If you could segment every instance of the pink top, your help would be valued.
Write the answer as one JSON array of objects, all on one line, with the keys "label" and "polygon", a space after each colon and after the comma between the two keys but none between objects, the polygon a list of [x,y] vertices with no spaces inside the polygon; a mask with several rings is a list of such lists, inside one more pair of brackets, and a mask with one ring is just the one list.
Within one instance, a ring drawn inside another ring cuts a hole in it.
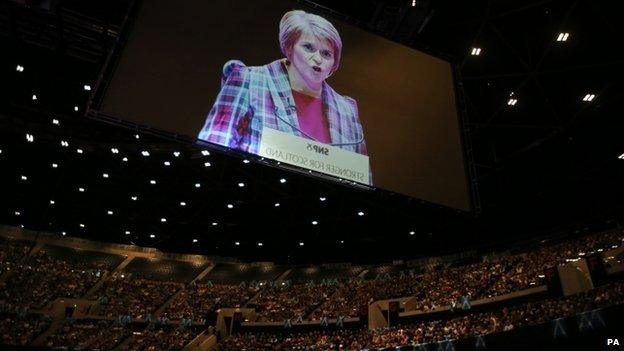
[{"label": "pink top", "polygon": [[318,98],[294,91],[292,91],[297,111],[297,115],[300,129],[308,135],[320,142],[328,144],[331,143],[331,138],[327,119],[323,112],[323,105],[322,100],[319,96]]}]

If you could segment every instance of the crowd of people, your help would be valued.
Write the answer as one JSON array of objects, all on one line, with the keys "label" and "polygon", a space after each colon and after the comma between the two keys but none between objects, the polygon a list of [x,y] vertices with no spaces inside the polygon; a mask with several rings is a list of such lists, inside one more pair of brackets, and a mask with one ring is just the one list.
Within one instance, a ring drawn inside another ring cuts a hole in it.
[{"label": "crowd of people", "polygon": [[82,298],[88,290],[107,273],[108,268],[103,263],[95,262],[78,262],[61,259],[48,255],[45,249],[41,249],[22,262],[15,264],[13,269],[5,274],[9,275],[6,280],[0,283],[0,300],[10,303],[36,309],[41,309],[56,298],[62,297],[69,298]]},{"label": "crowd of people", "polygon": [[45,346],[50,348],[59,347],[65,347],[69,345],[76,349],[95,350],[110,350],[114,348],[118,345],[131,334],[130,329],[112,321],[106,320],[92,320],[78,321],[69,319],[54,333],[46,338],[45,342]]},{"label": "crowd of people", "polygon": [[133,333],[132,338],[125,349],[133,351],[181,350],[201,332],[195,328],[180,328],[176,326],[163,326],[153,328],[149,327],[141,331]]},{"label": "crowd of people", "polygon": [[355,350],[389,348],[430,343],[452,339],[454,340],[512,330],[523,326],[539,324],[603,307],[624,303],[624,284],[616,283],[579,294],[557,299],[548,299],[502,308],[495,311],[468,314],[453,318],[420,322],[404,326],[371,330],[339,330],[317,331],[305,333],[246,333],[232,335],[221,342],[220,351],[246,350],[251,351],[271,349],[282,350]]},{"label": "crowd of people", "polygon": [[52,319],[40,314],[2,312],[0,315],[0,345],[9,345],[22,346],[27,345],[33,341],[38,336],[48,329]]},{"label": "crowd of people", "polygon": [[157,309],[161,306],[172,296],[184,286],[180,283],[150,280],[128,273],[118,272],[112,275],[104,283],[93,298],[97,299],[98,305],[95,309],[98,315],[102,315],[111,318],[116,318],[120,316],[129,316],[132,318],[144,319],[154,315]]},{"label": "crowd of people", "polygon": [[261,289],[260,285],[249,285],[245,284],[233,285],[214,285],[210,283],[198,283],[192,282],[183,290],[176,297],[168,307],[167,311],[170,318],[176,320],[186,317],[195,320],[200,320],[210,313],[214,312],[219,308],[236,308],[241,307]]}]

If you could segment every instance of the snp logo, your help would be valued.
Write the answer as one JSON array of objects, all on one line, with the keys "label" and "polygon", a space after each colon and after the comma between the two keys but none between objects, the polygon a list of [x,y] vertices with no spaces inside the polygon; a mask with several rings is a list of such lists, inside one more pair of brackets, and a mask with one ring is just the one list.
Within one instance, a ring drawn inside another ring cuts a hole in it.
[{"label": "snp logo", "polygon": [[613,339],[609,338],[607,340],[607,346],[619,346],[620,344],[618,339],[617,338]]},{"label": "snp logo", "polygon": [[327,155],[328,155],[329,151],[330,150],[326,147],[319,146],[317,145],[307,144],[307,150],[312,151],[314,151],[320,154]]}]

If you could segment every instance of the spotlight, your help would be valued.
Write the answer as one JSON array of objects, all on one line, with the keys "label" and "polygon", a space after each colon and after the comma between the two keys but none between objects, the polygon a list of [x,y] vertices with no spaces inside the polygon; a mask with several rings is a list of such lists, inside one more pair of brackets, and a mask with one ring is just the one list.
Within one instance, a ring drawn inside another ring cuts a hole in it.
[{"label": "spotlight", "polygon": [[56,163],[52,163],[51,166],[53,168],[58,168],[58,164]]},{"label": "spotlight", "polygon": [[131,200],[133,201],[137,201],[138,199],[138,197],[136,196],[131,196]]},{"label": "spotlight", "polygon": [[559,42],[564,42],[568,40],[570,34],[566,32],[560,32],[557,37],[556,41]]},{"label": "spotlight", "polygon": [[326,201],[326,197],[321,197],[318,199],[322,202]]},{"label": "spotlight", "polygon": [[415,235],[415,231],[410,231],[409,234],[411,235]]},{"label": "spotlight", "polygon": [[250,161],[246,159],[245,160],[244,158],[243,163],[246,164],[250,163]]},{"label": "spotlight", "polygon": [[150,234],[149,236],[150,238],[154,238],[157,237],[153,234]]},{"label": "spotlight", "polygon": [[34,142],[34,135],[28,133],[27,132],[26,137],[27,142],[31,142],[30,143]]},{"label": "spotlight", "polygon": [[81,223],[79,224],[80,228],[85,228],[85,225]]},{"label": "spotlight", "polygon": [[142,156],[147,157],[151,156],[150,155],[150,153],[148,151],[144,150],[141,152]]},{"label": "spotlight", "polygon": [[481,48],[475,47],[473,47],[471,53],[471,55],[475,56],[479,56],[481,52]]},{"label": "spotlight", "polygon": [[32,96],[32,100],[35,101],[38,99],[36,95],[34,93]]},{"label": "spotlight", "polygon": [[243,188],[241,187],[245,187],[245,184],[241,182],[239,182],[238,185],[238,187]]},{"label": "spotlight", "polygon": [[286,179],[285,178],[281,178],[280,181],[280,183],[284,184],[285,182],[286,184]]},{"label": "spotlight", "polygon": [[314,220],[310,223],[312,223],[312,225],[317,225],[318,223],[318,221]]},{"label": "spotlight", "polygon": [[49,203],[50,205],[54,205],[55,203],[55,201],[54,200],[50,200]]},{"label": "spotlight", "polygon": [[624,154],[621,154],[618,158],[622,160],[624,160]]},{"label": "spotlight", "polygon": [[115,148],[112,148],[110,149],[113,154],[117,154],[119,153],[119,149]]},{"label": "spotlight", "polygon": [[129,231],[125,231],[125,235],[129,235],[132,233]]},{"label": "spotlight", "polygon": [[136,140],[137,138],[137,140],[141,138],[140,137],[139,134],[135,134],[134,136]]},{"label": "spotlight", "polygon": [[264,246],[263,245],[263,243],[262,242],[258,242],[257,246],[258,245],[260,247]]},{"label": "spotlight", "polygon": [[22,174],[20,178],[22,181],[26,181],[28,179],[27,176],[23,175]]},{"label": "spotlight", "polygon": [[518,101],[518,100],[514,98],[510,98],[507,103],[510,106],[515,106]]},{"label": "spotlight", "polygon": [[200,188],[201,186],[201,184],[200,183],[196,183],[194,184],[195,188]]},{"label": "spotlight", "polygon": [[16,71],[18,72],[22,72],[24,71],[24,67],[18,64],[16,67]]},{"label": "spotlight", "polygon": [[207,150],[202,150],[201,153],[203,156],[209,156],[210,154],[211,153]]},{"label": "spotlight", "polygon": [[63,140],[61,142],[61,146],[64,147],[68,147],[69,145],[69,143],[67,141]]},{"label": "spotlight", "polygon": [[83,154],[83,150],[79,148],[77,148],[76,151],[78,154]]},{"label": "spotlight", "polygon": [[304,246],[304,242],[299,242],[299,246]]},{"label": "spotlight", "polygon": [[15,216],[20,216],[21,214],[21,212],[17,211],[14,212]]},{"label": "spotlight", "polygon": [[586,94],[583,98],[582,101],[586,102],[590,102],[594,100],[595,96],[595,94],[588,94],[590,93]]},{"label": "spotlight", "polygon": [[204,165],[206,167],[211,167],[211,163],[209,162],[205,162]]},{"label": "spotlight", "polygon": [[216,222],[212,222],[212,226],[216,226],[219,224]]},{"label": "spotlight", "polygon": [[78,106],[74,106],[74,111],[77,112],[79,111],[79,107]]},{"label": "spotlight", "polygon": [[108,215],[113,215],[114,214],[113,211],[109,210],[107,212]]},{"label": "spotlight", "polygon": [[164,161],[163,163],[165,166],[169,166],[172,164],[168,161]]},{"label": "spotlight", "polygon": [[198,239],[193,239],[192,241],[193,243],[197,243],[198,241]]},{"label": "spotlight", "polygon": [[60,234],[62,234],[62,236],[66,236],[66,232],[64,231]]},{"label": "spotlight", "polygon": [[173,153],[174,157],[179,157],[180,156],[180,152],[178,151],[174,151]]},{"label": "spotlight", "polygon": [[356,214],[359,216],[364,216],[365,213],[362,211],[360,211]]},{"label": "spotlight", "polygon": [[109,178],[109,175],[107,173],[103,173],[102,176],[104,178]]},{"label": "spotlight", "polygon": [[157,184],[156,183],[156,180],[150,180],[150,184],[153,185]]},{"label": "spotlight", "polygon": [[279,201],[278,203],[276,203],[275,202],[274,207],[279,207],[280,205]]},{"label": "spotlight", "polygon": [[340,240],[340,244],[344,244],[344,240]]},{"label": "spotlight", "polygon": [[55,125],[60,125],[60,121],[57,119],[52,119],[52,124]]},{"label": "spotlight", "polygon": [[161,223],[163,223],[167,222],[167,219],[163,217],[163,218],[160,219]]},{"label": "spotlight", "polygon": [[234,207],[233,204],[227,204],[227,208],[230,209],[232,209]]},{"label": "spotlight", "polygon": [[411,5],[412,7],[416,7],[417,1],[416,0],[412,0]]},{"label": "spotlight", "polygon": [[83,86],[83,89],[86,91],[91,91],[91,86],[86,84]]},{"label": "spotlight", "polygon": [[123,157],[122,160],[124,162],[128,162],[128,158],[127,157]]},{"label": "spotlight", "polygon": [[81,187],[79,187],[78,190],[80,192],[85,192],[85,188]]},{"label": "spotlight", "polygon": [[186,206],[186,202],[183,201],[179,203],[181,207],[182,205],[183,207]]}]

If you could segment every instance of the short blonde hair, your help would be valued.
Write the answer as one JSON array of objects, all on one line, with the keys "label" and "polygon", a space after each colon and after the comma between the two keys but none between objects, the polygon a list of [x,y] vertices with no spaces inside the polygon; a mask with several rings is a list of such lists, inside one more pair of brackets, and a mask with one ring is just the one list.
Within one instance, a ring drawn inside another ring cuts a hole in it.
[{"label": "short blonde hair", "polygon": [[323,17],[300,10],[295,10],[285,13],[280,22],[279,27],[279,37],[280,49],[285,56],[290,59],[289,55],[294,45],[303,33],[309,33],[320,39],[327,40],[333,48],[334,54],[334,65],[332,68],[332,72],[336,71],[339,65],[342,47],[342,42],[338,32],[334,26]]}]

